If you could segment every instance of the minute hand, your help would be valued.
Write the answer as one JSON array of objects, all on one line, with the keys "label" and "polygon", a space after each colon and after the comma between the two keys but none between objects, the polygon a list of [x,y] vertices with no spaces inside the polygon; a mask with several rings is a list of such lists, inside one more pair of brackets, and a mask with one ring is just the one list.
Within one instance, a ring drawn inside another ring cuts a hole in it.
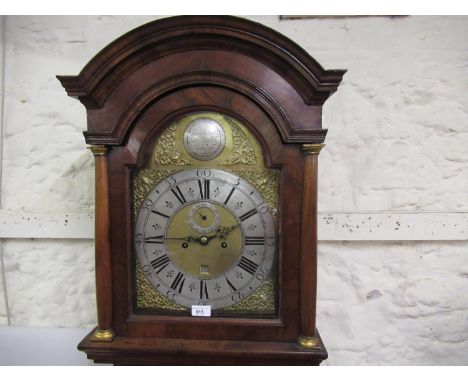
[{"label": "minute hand", "polygon": [[228,234],[232,231],[237,227],[240,226],[241,223],[238,223],[238,224],[228,227],[222,227],[218,228],[217,232],[220,236],[222,238],[226,238]]}]

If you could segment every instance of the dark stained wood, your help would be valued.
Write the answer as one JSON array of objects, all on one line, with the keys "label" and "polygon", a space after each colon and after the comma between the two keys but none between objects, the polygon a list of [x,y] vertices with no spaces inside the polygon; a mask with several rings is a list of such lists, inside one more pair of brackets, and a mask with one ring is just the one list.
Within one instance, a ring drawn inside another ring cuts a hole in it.
[{"label": "dark stained wood", "polygon": [[[216,364],[316,365],[328,356],[315,328],[316,274],[316,162],[303,154],[300,145],[324,142],[326,131],[321,127],[322,104],[337,88],[345,71],[324,69],[300,47],[290,40],[265,26],[241,18],[217,16],[182,16],[155,21],[129,32],[110,44],[95,56],[77,76],[57,76],[69,95],[76,97],[86,106],[88,126],[84,136],[88,144],[112,146],[107,161],[96,163],[96,174],[108,174],[108,189],[99,180],[97,198],[96,267],[99,328],[112,327],[116,335],[112,342],[92,342],[89,336],[78,346],[97,362],[108,362],[116,364],[159,364],[163,365]],[[134,311],[134,252],[132,236],[131,201],[131,173],[148,163],[152,146],[162,131],[182,115],[198,111],[212,111],[227,114],[243,122],[256,137],[262,146],[266,165],[279,171],[279,204],[278,315],[260,318],[167,316]],[[300,334],[317,336],[318,345],[308,350],[300,347],[295,343]],[[106,207],[105,195],[108,195],[108,221],[100,209]]]},{"label": "dark stained wood", "polygon": [[320,364],[328,355],[320,337],[317,332],[318,346],[312,349],[305,349],[298,347],[295,343],[279,342],[226,341],[191,340],[181,339],[170,340],[162,338],[125,338],[117,337],[113,342],[105,343],[95,343],[90,341],[91,333],[78,345],[78,349],[86,352],[89,358],[99,363],[112,363],[116,365],[174,365],[174,359],[178,360],[177,365],[230,365],[234,366],[245,365],[271,365],[275,366],[288,365],[299,365],[315,366]]},{"label": "dark stained wood", "polygon": [[284,36],[262,25],[242,18],[221,16],[183,16],[158,20],[137,28],[111,43],[93,58],[77,76],[57,76],[70,96],[77,97],[88,109],[88,130],[85,134],[88,144],[122,144],[132,124],[127,122],[129,115],[135,116],[150,102],[181,87],[210,85],[233,89],[243,92],[257,102],[261,102],[270,110],[269,114],[276,117],[276,124],[284,142],[323,142],[326,132],[321,130],[321,105],[335,91],[346,71],[340,70],[325,70],[299,46]]}]

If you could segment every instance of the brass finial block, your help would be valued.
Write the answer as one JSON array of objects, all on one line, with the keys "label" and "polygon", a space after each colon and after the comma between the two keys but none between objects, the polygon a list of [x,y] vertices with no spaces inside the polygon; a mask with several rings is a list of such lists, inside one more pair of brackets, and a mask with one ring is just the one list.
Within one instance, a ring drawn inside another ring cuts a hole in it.
[{"label": "brass finial block", "polygon": [[323,147],[326,145],[324,144],[303,144],[301,148],[305,155],[318,155]]},{"label": "brass finial block", "polygon": [[97,328],[95,332],[94,332],[91,338],[91,341],[96,342],[110,342],[114,340],[115,335],[112,329],[111,328],[103,330]]},{"label": "brass finial block", "polygon": [[297,344],[301,347],[308,348],[313,348],[318,347],[318,341],[315,337],[311,337],[300,335],[297,340]]},{"label": "brass finial block", "polygon": [[103,156],[107,155],[108,151],[109,151],[109,147],[104,145],[93,145],[88,147],[92,152],[95,157],[98,156]]}]

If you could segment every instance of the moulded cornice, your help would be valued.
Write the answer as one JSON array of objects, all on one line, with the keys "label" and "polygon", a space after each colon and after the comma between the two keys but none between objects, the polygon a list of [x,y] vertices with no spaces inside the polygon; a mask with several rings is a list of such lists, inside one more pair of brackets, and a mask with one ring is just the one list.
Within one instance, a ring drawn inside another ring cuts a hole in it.
[{"label": "moulded cornice", "polygon": [[321,105],[337,88],[345,72],[344,70],[326,70],[305,51],[290,39],[263,25],[243,18],[228,16],[178,16],[158,20],[148,23],[129,32],[114,41],[97,54],[83,69],[78,76],[57,76],[66,90],[69,96],[76,97],[89,109],[101,107],[113,90],[131,73],[147,63],[176,52],[191,50],[211,49],[237,51],[265,64],[286,79],[296,90],[307,105]]}]

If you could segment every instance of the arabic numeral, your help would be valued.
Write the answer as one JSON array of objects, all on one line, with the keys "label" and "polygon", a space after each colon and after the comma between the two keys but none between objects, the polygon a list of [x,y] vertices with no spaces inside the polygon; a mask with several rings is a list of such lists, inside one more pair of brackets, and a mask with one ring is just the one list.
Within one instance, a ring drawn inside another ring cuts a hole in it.
[{"label": "arabic numeral", "polygon": [[259,280],[261,281],[265,280],[266,276],[267,276],[268,272],[266,269],[262,268],[261,268],[259,272],[257,273],[255,277]]},{"label": "arabic numeral", "polygon": [[198,169],[196,173],[198,177],[211,177],[212,175],[212,173],[210,169]]},{"label": "arabic numeral", "polygon": [[233,301],[238,302],[244,299],[245,295],[243,292],[237,292],[233,294],[231,298]]},{"label": "arabic numeral", "polygon": [[269,210],[268,206],[263,204],[263,206],[262,204],[260,208],[259,206],[259,210],[261,214],[265,214],[269,212]]},{"label": "arabic numeral", "polygon": [[171,291],[173,290],[168,290],[166,293],[167,298],[172,301],[174,301],[174,299],[178,294],[178,293]]},{"label": "arabic numeral", "polygon": [[176,179],[172,176],[167,179],[166,180],[166,181],[171,188],[177,183]]},{"label": "arabic numeral", "polygon": [[151,269],[150,265],[144,265],[142,268],[142,270],[145,276],[149,276],[151,273],[152,272]]}]

